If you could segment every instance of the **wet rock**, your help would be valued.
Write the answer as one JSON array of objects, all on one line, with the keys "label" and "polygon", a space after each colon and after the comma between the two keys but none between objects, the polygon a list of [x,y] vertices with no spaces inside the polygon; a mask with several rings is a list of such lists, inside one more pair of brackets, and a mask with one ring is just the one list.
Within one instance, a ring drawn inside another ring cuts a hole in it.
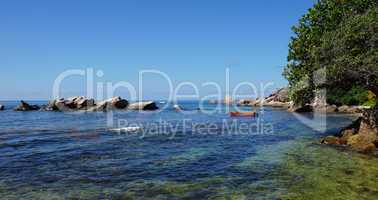
[{"label": "wet rock", "polygon": [[32,111],[39,110],[40,108],[40,106],[36,105],[30,105],[24,101],[22,99],[20,103],[15,109],[14,107],[14,111]]},{"label": "wet rock", "polygon": [[4,110],[5,109],[4,105],[0,105],[0,111]]},{"label": "wet rock", "polygon": [[334,136],[328,136],[324,138],[323,138],[321,142],[323,144],[327,144],[336,145],[340,144],[340,139],[338,137]]},{"label": "wet rock", "polygon": [[150,101],[146,102],[138,102],[130,104],[128,108],[132,110],[157,110],[158,108],[155,103],[156,102]]}]

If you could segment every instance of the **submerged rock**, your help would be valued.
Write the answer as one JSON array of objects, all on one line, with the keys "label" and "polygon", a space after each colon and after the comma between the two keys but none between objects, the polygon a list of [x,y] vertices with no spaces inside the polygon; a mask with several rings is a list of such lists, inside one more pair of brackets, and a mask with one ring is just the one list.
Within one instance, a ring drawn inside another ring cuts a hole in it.
[{"label": "submerged rock", "polygon": [[20,103],[15,109],[14,107],[14,111],[32,111],[39,110],[40,108],[40,106],[36,105],[30,105],[24,101],[22,99]]},{"label": "submerged rock", "polygon": [[341,144],[340,142],[340,138],[339,138],[335,136],[328,136],[324,138],[323,138],[321,142],[323,144],[330,144],[334,145]]},{"label": "submerged rock", "polygon": [[138,102],[130,104],[128,108],[132,110],[157,110],[158,108],[155,103],[156,102],[150,101],[146,101],[148,102]]}]

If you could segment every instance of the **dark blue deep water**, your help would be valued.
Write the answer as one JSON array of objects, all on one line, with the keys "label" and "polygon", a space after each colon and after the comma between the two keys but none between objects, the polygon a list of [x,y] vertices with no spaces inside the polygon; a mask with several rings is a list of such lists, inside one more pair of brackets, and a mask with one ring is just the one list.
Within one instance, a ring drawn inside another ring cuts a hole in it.
[{"label": "dark blue deep water", "polygon": [[[117,111],[113,113],[113,125],[109,126],[109,113],[97,113],[75,112],[68,113],[35,111],[31,112],[15,112],[11,110],[18,102],[1,102],[6,105],[6,111],[0,111],[0,199],[154,199],[303,199],[309,194],[313,197],[320,198],[327,194],[352,198],[364,191],[367,199],[377,197],[378,186],[374,180],[378,180],[376,160],[341,148],[318,145],[320,137],[335,132],[352,121],[355,116],[337,115],[327,115],[327,130],[320,132],[310,128],[291,113],[279,108],[265,108],[259,118],[230,118],[224,106],[217,108],[217,112],[209,114],[197,110],[198,102],[187,102],[179,103],[185,109],[192,113],[179,113],[170,108],[156,112]],[[253,126],[248,132],[237,129],[224,129],[224,125],[233,123]],[[362,186],[355,183],[361,175],[362,171],[367,174]],[[137,127],[140,129],[130,132],[124,131],[118,132],[116,128]],[[267,132],[257,131],[255,124],[270,127]],[[351,178],[345,178],[345,168],[356,172],[350,174]],[[200,128],[212,125],[212,130],[207,132]],[[205,105],[205,110],[215,109],[215,105]],[[343,184],[349,186],[341,190]],[[160,127],[164,122],[165,128]]]}]

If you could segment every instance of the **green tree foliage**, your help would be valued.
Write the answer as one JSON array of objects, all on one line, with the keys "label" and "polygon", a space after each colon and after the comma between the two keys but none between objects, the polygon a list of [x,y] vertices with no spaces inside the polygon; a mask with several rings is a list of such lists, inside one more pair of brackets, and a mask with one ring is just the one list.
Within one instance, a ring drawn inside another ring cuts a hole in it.
[{"label": "green tree foliage", "polygon": [[337,88],[329,89],[327,92],[327,101],[331,104],[340,105],[338,106],[345,105],[362,105],[374,107],[378,104],[377,98],[373,93],[360,86],[355,85],[350,88]]},{"label": "green tree foliage", "polygon": [[[309,103],[313,97],[314,90],[321,88],[347,87],[356,84],[373,91],[376,94],[378,94],[377,85],[377,32],[377,0],[319,0],[300,20],[298,25],[293,27],[294,34],[289,45],[288,64],[285,68],[283,73],[289,82],[291,90],[291,96],[294,101],[299,104]],[[327,79],[319,82],[315,79],[319,69],[325,69]]]}]

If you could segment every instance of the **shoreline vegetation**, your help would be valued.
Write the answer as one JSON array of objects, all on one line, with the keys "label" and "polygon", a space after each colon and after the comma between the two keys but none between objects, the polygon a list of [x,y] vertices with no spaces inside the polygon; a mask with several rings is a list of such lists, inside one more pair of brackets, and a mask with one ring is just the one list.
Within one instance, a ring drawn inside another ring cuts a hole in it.
[{"label": "shoreline vegetation", "polygon": [[323,139],[321,143],[336,145],[347,145],[359,151],[366,152],[376,151],[378,144],[378,44],[378,2],[374,0],[352,0],[348,1],[326,0],[320,0],[301,17],[298,24],[292,27],[294,34],[289,44],[288,63],[283,74],[289,83],[289,95],[293,103],[294,111],[308,111],[317,107],[330,111],[348,109],[346,106],[338,107],[332,104],[360,105],[367,107],[360,111],[363,115],[335,136],[329,136]]}]

